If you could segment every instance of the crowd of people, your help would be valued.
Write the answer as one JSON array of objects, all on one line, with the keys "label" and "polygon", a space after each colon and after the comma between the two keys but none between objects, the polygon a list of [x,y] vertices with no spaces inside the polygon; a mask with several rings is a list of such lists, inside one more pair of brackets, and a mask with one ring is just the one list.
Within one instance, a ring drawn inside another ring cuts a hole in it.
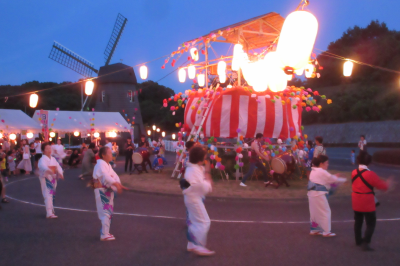
[{"label": "crowd of people", "polygon": [[[0,153],[1,180],[0,189],[2,198],[1,202],[6,203],[4,183],[9,175],[15,175],[18,168],[23,174],[30,174],[37,169],[46,211],[46,218],[51,219],[59,218],[54,211],[53,204],[58,180],[64,179],[64,159],[67,155],[60,139],[55,143],[43,143],[38,139],[29,144],[25,139],[12,147],[5,138]],[[202,145],[189,140],[185,145],[185,149],[182,164],[182,171],[183,177],[180,182],[187,212],[187,250],[202,256],[209,256],[216,253],[206,248],[207,236],[211,222],[204,204],[205,197],[212,189],[211,167],[206,149]],[[119,149],[116,144],[107,139],[104,146],[98,146],[93,142],[71,152],[68,162],[68,167],[76,167],[82,162],[82,172],[79,179],[90,178],[90,183],[94,191],[97,211],[102,227],[100,235],[100,241],[109,241],[117,239],[109,232],[114,208],[114,193],[120,193],[127,188],[122,185],[119,176],[114,170]],[[308,169],[308,195],[310,218],[310,235],[314,236],[333,237],[337,235],[331,231],[331,212],[328,197],[342,183],[347,182],[347,179],[337,174],[333,175],[328,172],[329,160],[326,150],[323,145],[323,138],[318,136],[313,142],[309,140],[303,154],[304,163]],[[390,181],[386,182],[381,180],[376,174],[368,168],[372,158],[367,152],[365,139],[362,135],[359,145],[360,151],[356,159],[358,166],[352,173],[352,202],[355,222],[354,226],[355,242],[366,251],[371,251],[370,243],[376,224],[376,207],[379,203],[375,197],[374,188],[386,191],[391,185]],[[250,167],[248,172],[243,178],[240,185],[246,187],[246,181],[256,168],[262,170],[265,184],[271,183],[263,161],[270,161],[270,156],[262,148],[263,134],[258,133],[251,145]],[[132,169],[132,153],[148,150],[151,144],[141,135],[141,140],[136,146],[129,137],[124,145],[125,157],[125,172]],[[149,158],[143,158],[142,171],[146,171],[146,166],[152,168],[165,164],[165,144],[161,138],[153,143],[156,156],[152,165]],[[363,238],[361,232],[364,219],[367,227]]]}]

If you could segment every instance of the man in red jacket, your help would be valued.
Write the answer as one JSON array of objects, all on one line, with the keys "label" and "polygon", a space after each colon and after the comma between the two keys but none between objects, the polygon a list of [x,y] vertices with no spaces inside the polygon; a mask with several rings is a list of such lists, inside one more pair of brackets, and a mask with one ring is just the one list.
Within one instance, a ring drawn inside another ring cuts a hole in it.
[{"label": "man in red jacket", "polygon": [[[355,221],[354,228],[356,245],[361,246],[364,251],[374,251],[369,245],[376,225],[376,206],[377,202],[374,191],[374,188],[385,191],[388,189],[388,182],[382,181],[377,174],[369,170],[367,166],[371,163],[372,157],[367,152],[361,151],[357,158],[357,161],[360,167],[352,172],[352,205],[354,212],[354,217]],[[362,225],[365,217],[366,229],[364,237],[362,239]]]}]

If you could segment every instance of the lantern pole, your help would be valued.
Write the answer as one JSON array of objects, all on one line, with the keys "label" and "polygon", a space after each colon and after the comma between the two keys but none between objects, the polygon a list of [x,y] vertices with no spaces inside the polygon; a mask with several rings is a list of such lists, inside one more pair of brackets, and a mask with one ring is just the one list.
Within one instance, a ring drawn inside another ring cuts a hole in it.
[{"label": "lantern pole", "polygon": [[208,50],[207,41],[204,41],[205,45],[205,83],[207,89],[208,87]]}]

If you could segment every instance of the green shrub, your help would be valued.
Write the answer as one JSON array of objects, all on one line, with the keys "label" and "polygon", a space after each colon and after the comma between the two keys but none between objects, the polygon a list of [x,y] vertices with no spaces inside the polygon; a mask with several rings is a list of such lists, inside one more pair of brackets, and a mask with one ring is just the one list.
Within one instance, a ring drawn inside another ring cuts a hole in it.
[{"label": "green shrub", "polygon": [[378,151],[373,154],[373,162],[385,164],[395,165],[399,165],[400,167],[400,149],[389,149],[391,150],[386,150]]}]

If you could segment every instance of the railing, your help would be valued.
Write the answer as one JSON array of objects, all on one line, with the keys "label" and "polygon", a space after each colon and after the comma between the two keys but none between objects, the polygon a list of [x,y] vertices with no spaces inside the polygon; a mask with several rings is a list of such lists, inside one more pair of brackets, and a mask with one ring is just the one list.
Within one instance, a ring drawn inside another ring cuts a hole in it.
[{"label": "railing", "polygon": [[166,151],[170,151],[175,152],[176,150],[176,146],[178,141],[174,141],[164,140],[165,145],[165,149]]}]

